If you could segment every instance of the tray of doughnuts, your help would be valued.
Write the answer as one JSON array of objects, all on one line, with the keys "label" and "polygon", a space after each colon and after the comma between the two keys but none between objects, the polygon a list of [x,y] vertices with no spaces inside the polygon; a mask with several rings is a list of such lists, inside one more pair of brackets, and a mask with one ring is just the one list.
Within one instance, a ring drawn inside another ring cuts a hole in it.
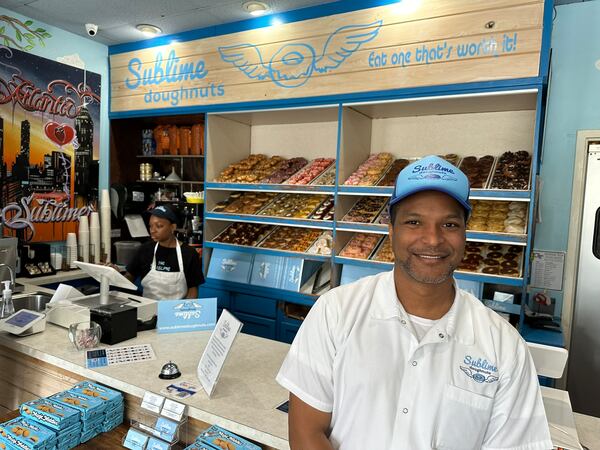
[{"label": "tray of doughnuts", "polygon": [[336,175],[336,165],[332,164],[329,168],[324,171],[316,178],[310,182],[311,185],[326,186],[331,186],[335,185]]},{"label": "tray of doughnuts", "polygon": [[471,216],[467,224],[467,230],[473,232],[480,232],[501,233],[525,235],[527,220],[528,202],[509,201],[488,201],[472,200],[471,204],[473,208]]},{"label": "tray of doughnuts", "polygon": [[479,242],[468,241],[465,248],[465,255],[457,270],[461,271],[506,277],[522,278],[524,246],[497,244],[487,244]]},{"label": "tray of doughnuts", "polygon": [[280,156],[275,156],[269,157],[263,154],[253,154],[236,163],[230,165],[222,171],[216,179],[215,182],[238,183],[257,183],[261,180],[273,174],[285,159]]},{"label": "tray of doughnuts", "polygon": [[257,246],[269,233],[273,231],[274,226],[268,225],[236,222],[229,226],[211,241],[214,242],[246,246]]},{"label": "tray of doughnuts", "polygon": [[333,196],[328,196],[310,216],[309,218],[313,220],[323,220],[332,221],[334,218],[335,209],[334,206],[334,201]]},{"label": "tray of doughnuts", "polygon": [[371,260],[378,262],[390,263],[394,263],[394,257],[390,239],[389,236],[386,236],[383,241],[377,249],[373,256],[372,255]]},{"label": "tray of doughnuts", "polygon": [[377,217],[387,203],[388,199],[387,197],[371,196],[373,197],[361,197],[356,203],[341,220],[342,222],[367,223],[372,223]]},{"label": "tray of doughnuts", "polygon": [[348,242],[338,256],[349,258],[360,259],[367,260],[382,238],[380,235],[369,233],[355,233]]},{"label": "tray of doughnuts", "polygon": [[288,218],[305,219],[315,212],[320,205],[327,199],[326,195],[291,194],[290,194],[280,194],[269,204],[258,213],[258,215]]},{"label": "tray of doughnuts", "polygon": [[372,154],[345,180],[344,185],[355,186],[375,186],[389,167],[392,162],[393,156],[389,153],[381,152],[383,153],[378,153]]},{"label": "tray of doughnuts", "polygon": [[404,159],[396,159],[381,179],[377,184],[377,186],[394,186],[397,176],[402,169],[415,160],[413,159]]},{"label": "tray of doughnuts", "polygon": [[322,233],[322,230],[317,229],[289,227],[283,226],[277,226],[270,235],[259,244],[259,247],[280,250],[305,253],[319,237]]},{"label": "tray of doughnuts", "polygon": [[301,157],[296,157],[290,159],[281,161],[277,166],[274,172],[259,181],[260,183],[273,184],[281,184],[286,180],[299,171],[309,163],[305,158]]},{"label": "tray of doughnuts", "polygon": [[227,200],[217,203],[211,212],[221,213],[238,214],[255,214],[267,204],[271,202],[277,195],[276,193],[254,192],[245,192],[243,193],[235,192],[230,194]]},{"label": "tray of doughnuts", "polygon": [[307,185],[313,181],[335,162],[335,158],[318,158],[312,161],[299,171],[288,179],[284,184]]},{"label": "tray of doughnuts", "polygon": [[469,156],[463,157],[458,167],[463,171],[469,180],[470,189],[484,189],[487,187],[495,160],[494,156],[486,155],[481,157],[473,156]]},{"label": "tray of doughnuts", "polygon": [[531,165],[532,161],[531,156],[527,151],[522,150],[514,152],[508,151],[504,153],[498,158],[490,184],[489,189],[516,190],[528,190],[530,187]]},{"label": "tray of doughnuts", "polygon": [[307,251],[307,253],[319,255],[330,256],[332,252],[333,242],[332,231],[327,230],[322,233]]}]

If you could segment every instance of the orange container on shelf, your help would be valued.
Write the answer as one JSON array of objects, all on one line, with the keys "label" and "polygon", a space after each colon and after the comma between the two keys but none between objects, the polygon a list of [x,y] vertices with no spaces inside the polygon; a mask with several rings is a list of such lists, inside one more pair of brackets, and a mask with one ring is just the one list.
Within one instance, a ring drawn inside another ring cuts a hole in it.
[{"label": "orange container on shelf", "polygon": [[191,141],[191,154],[196,155],[202,155],[204,147],[204,124],[197,124],[192,126]]},{"label": "orange container on shelf", "polygon": [[156,144],[156,155],[162,155],[168,152],[170,142],[168,132],[164,126],[160,125],[154,129],[154,137]]},{"label": "orange container on shelf", "polygon": [[179,148],[180,155],[186,155],[190,154],[191,141],[191,137],[192,133],[191,129],[187,127],[180,127],[179,130],[179,139],[180,143]]},{"label": "orange container on shelf", "polygon": [[179,144],[179,137],[178,128],[172,125],[168,127],[169,146],[168,150],[170,155],[176,155],[178,154]]}]

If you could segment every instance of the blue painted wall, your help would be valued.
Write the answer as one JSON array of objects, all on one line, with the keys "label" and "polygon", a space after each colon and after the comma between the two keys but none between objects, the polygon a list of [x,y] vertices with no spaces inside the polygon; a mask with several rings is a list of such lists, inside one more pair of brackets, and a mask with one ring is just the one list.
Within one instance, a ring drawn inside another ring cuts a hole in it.
[{"label": "blue painted wall", "polygon": [[[46,24],[34,19],[34,26],[43,28],[50,33],[51,37],[45,40],[45,48],[38,45],[28,52],[54,61],[56,58],[77,53],[84,62],[87,70],[100,74],[101,78],[100,137],[100,167],[99,182],[100,188],[108,188],[109,166],[109,123],[108,119],[109,101],[108,46]],[[14,17],[22,21],[31,20],[29,18],[0,7],[0,14]]]},{"label": "blue painted wall", "polygon": [[[600,71],[596,66],[596,61],[600,60],[600,28],[597,23],[600,18],[600,1],[590,1],[565,5],[556,7],[556,16],[554,20],[552,38],[552,57],[551,66],[552,74],[546,118],[546,125],[541,172],[543,186],[540,201],[542,223],[537,225],[534,248],[542,250],[567,251],[571,203],[571,194],[577,129],[600,129],[600,109],[597,104],[600,97]],[[556,297],[558,306],[562,304],[562,291],[556,295],[552,291],[552,296]]]}]

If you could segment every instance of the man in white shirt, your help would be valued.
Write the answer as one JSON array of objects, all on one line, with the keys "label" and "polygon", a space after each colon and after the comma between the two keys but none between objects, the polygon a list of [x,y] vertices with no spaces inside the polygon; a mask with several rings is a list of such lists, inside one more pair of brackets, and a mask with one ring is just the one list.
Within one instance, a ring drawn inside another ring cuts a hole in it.
[{"label": "man in white shirt", "polygon": [[466,222],[470,213],[468,179],[458,168],[435,156],[428,156],[408,166],[399,173],[390,203],[391,222],[389,232],[395,259],[394,269],[329,291],[316,302],[299,331],[276,379],[290,392],[289,437],[292,450],[335,449],[379,450],[392,449],[500,449],[545,450],[552,446],[534,365],[525,343],[511,325],[471,295],[457,288],[452,276],[464,255]]}]

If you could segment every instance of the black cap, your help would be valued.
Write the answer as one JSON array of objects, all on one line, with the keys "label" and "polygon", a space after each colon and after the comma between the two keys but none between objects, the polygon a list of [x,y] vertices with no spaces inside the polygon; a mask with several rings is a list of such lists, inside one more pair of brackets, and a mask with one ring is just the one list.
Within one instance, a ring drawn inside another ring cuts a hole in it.
[{"label": "black cap", "polygon": [[172,223],[177,223],[178,219],[177,215],[172,208],[168,205],[160,205],[151,210],[150,214],[155,216],[169,220]]}]

